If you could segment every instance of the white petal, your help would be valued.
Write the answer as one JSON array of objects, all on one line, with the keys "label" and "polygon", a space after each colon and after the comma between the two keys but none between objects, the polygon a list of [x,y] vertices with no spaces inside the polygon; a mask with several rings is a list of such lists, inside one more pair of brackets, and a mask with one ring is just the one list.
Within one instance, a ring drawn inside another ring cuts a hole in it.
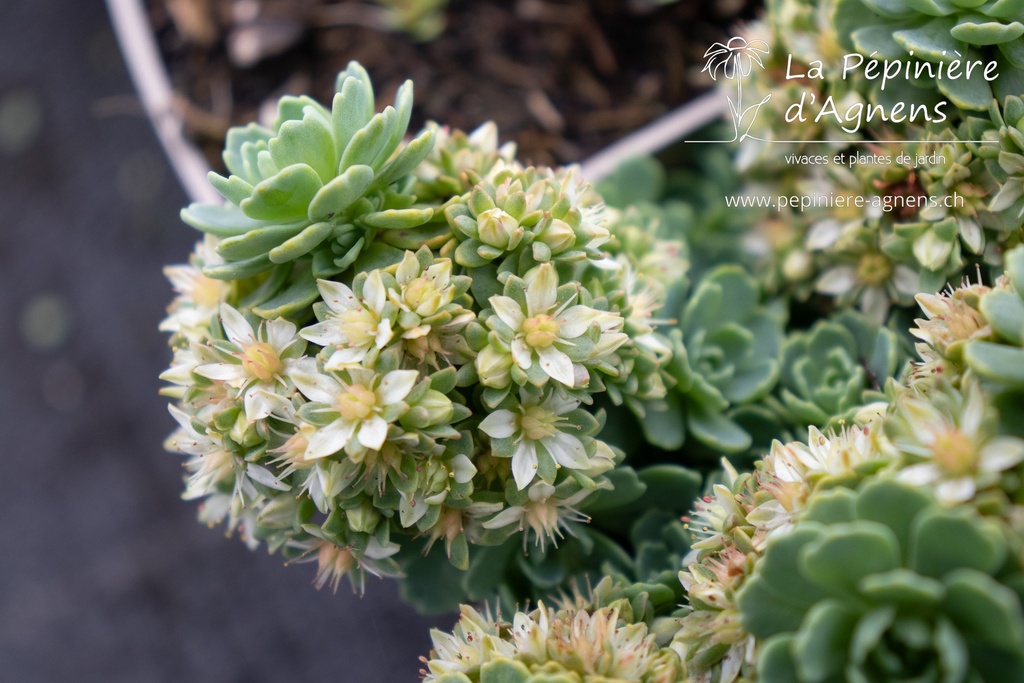
[{"label": "white petal", "polygon": [[480,430],[493,438],[507,438],[512,436],[517,430],[517,424],[516,415],[511,411],[504,409],[500,409],[490,414],[482,420],[479,426]]},{"label": "white petal", "polygon": [[551,392],[550,396],[543,402],[542,407],[551,411],[556,415],[563,415],[575,409],[580,405],[581,400],[569,397],[558,390]]},{"label": "white petal", "polygon": [[899,293],[912,295],[920,292],[920,283],[919,274],[914,270],[904,265],[900,264],[895,266],[892,278],[892,282]]},{"label": "white petal", "polygon": [[341,392],[342,388],[339,382],[331,377],[323,374],[298,371],[291,374],[291,379],[299,390],[310,400],[325,403],[333,403]]},{"label": "white petal", "polygon": [[985,401],[977,382],[973,382],[967,387],[966,398],[961,414],[960,427],[963,434],[968,437],[975,437],[979,432],[981,428],[985,413]]},{"label": "white petal", "polygon": [[268,344],[276,351],[280,351],[292,341],[295,337],[297,328],[292,322],[282,319],[278,319],[267,323],[265,329]]},{"label": "white petal", "polygon": [[509,297],[501,296],[492,296],[489,300],[490,305],[500,320],[510,327],[513,331],[519,331],[525,319],[520,306],[515,300]]},{"label": "white petal", "polygon": [[899,472],[898,479],[908,484],[920,486],[931,484],[939,478],[939,472],[933,463],[920,463],[909,467]]},{"label": "white petal", "polygon": [[485,529],[498,529],[514,523],[520,522],[524,514],[525,510],[522,506],[513,506],[504,510],[494,517],[481,524]]},{"label": "white petal", "polygon": [[883,288],[879,287],[866,287],[863,291],[860,303],[860,308],[865,317],[874,324],[879,326],[884,323],[890,304],[889,296]]},{"label": "white petal", "polygon": [[448,463],[449,469],[454,475],[455,481],[460,484],[470,482],[477,473],[477,469],[467,456],[460,454],[453,458]]},{"label": "white petal", "polygon": [[337,313],[341,313],[359,307],[360,305],[355,295],[349,287],[342,283],[319,279],[317,283],[319,291],[324,301],[331,310]]},{"label": "white petal", "polygon": [[388,430],[388,423],[378,415],[372,415],[363,421],[358,434],[358,438],[360,443],[367,448],[375,450],[379,450],[383,445],[386,439]]},{"label": "white petal", "polygon": [[246,473],[248,477],[265,486],[281,491],[288,491],[290,487],[276,478],[270,470],[255,463],[250,462],[246,468]]},{"label": "white petal", "polygon": [[369,275],[363,285],[362,293],[364,302],[367,308],[372,311],[379,314],[383,308],[386,301],[386,292],[381,275],[379,270],[374,270]]},{"label": "white petal", "polygon": [[575,385],[575,378],[572,362],[566,354],[560,351],[553,346],[537,349],[538,354],[541,366],[545,373],[552,378],[571,388]]},{"label": "white petal", "polygon": [[425,277],[432,282],[434,287],[439,290],[446,288],[450,282],[451,270],[452,268],[450,260],[444,259],[443,261],[434,264],[428,267],[425,272]]},{"label": "white petal", "polygon": [[817,291],[827,294],[836,295],[843,294],[852,288],[856,281],[856,274],[855,269],[851,266],[837,266],[825,272],[818,280],[815,287]]},{"label": "white petal", "polygon": [[990,439],[981,450],[979,468],[984,472],[1000,472],[1008,469],[1024,461],[1024,441],[1014,437],[1000,436]]},{"label": "white petal", "polygon": [[397,269],[395,275],[396,279],[399,284],[405,284],[419,276],[421,270],[418,259],[412,251],[406,251],[404,256]]},{"label": "white petal", "polygon": [[512,356],[517,366],[524,370],[530,369],[532,362],[532,352],[522,336],[518,336],[512,340],[511,347]]},{"label": "white petal", "polygon": [[588,330],[592,323],[602,317],[603,313],[587,306],[579,305],[575,305],[563,312],[558,318],[563,324],[559,330],[559,336],[566,339],[572,339],[581,335]]},{"label": "white petal", "polygon": [[347,343],[347,336],[343,333],[341,324],[336,320],[327,320],[302,329],[299,334],[303,339],[321,346],[336,345]]},{"label": "white petal", "polygon": [[419,373],[414,370],[396,370],[388,373],[384,376],[376,393],[382,404],[387,405],[397,403],[407,397],[419,377]]},{"label": "white petal", "polygon": [[240,380],[245,379],[247,375],[242,365],[238,365],[226,363],[215,363],[195,367],[194,372],[204,377],[211,379],[223,381]]},{"label": "white petal", "polygon": [[528,314],[530,317],[543,313],[547,313],[556,303],[558,280],[557,274],[551,264],[544,263],[528,272],[524,278],[526,285],[526,294]]},{"label": "white petal", "polygon": [[571,435],[560,432],[540,440],[542,444],[559,465],[572,469],[586,469],[589,464],[585,448],[578,438]]},{"label": "white petal", "polygon": [[222,303],[220,309],[221,320],[226,334],[229,340],[237,345],[241,346],[255,342],[256,338],[253,329],[246,319],[235,309],[226,303]]},{"label": "white petal", "polygon": [[168,409],[170,413],[175,420],[188,434],[192,438],[205,438],[193,428],[191,421],[191,416],[176,406],[169,404]]},{"label": "white petal", "polygon": [[325,363],[324,368],[328,371],[333,371],[351,368],[353,366],[358,366],[366,356],[368,352],[368,349],[357,347],[349,347],[335,350]]},{"label": "white petal", "polygon": [[337,420],[316,431],[309,439],[304,456],[304,460],[312,460],[333,454],[344,448],[351,438],[356,424]]},{"label": "white petal", "polygon": [[390,320],[386,319],[382,319],[378,324],[375,336],[375,344],[378,349],[383,349],[387,343],[391,340],[393,333]]},{"label": "white petal", "polygon": [[535,444],[531,441],[522,441],[518,446],[512,460],[512,469],[515,481],[518,489],[523,490],[533,479],[537,470],[537,458]]},{"label": "white petal", "polygon": [[976,486],[974,480],[969,477],[963,477],[956,479],[942,482],[937,485],[935,491],[937,499],[943,504],[950,505],[962,503],[971,499],[974,495],[976,491]]},{"label": "white petal", "polygon": [[269,416],[273,410],[275,404],[274,397],[275,395],[258,386],[252,386],[245,392],[244,401],[245,412],[247,421],[251,423]]}]

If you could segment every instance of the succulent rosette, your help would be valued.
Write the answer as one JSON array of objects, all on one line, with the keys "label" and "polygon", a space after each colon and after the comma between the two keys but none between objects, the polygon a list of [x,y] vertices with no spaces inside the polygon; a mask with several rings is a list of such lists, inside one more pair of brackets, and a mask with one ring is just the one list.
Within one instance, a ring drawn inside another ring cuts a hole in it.
[{"label": "succulent rosette", "polygon": [[268,318],[297,311],[316,300],[314,277],[331,277],[348,267],[381,230],[410,229],[430,220],[433,209],[413,207],[416,198],[396,185],[431,151],[434,131],[427,130],[409,144],[403,144],[412,106],[412,82],[405,83],[396,96],[396,106],[375,115],[373,89],[368,75],[358,63],[352,63],[337,78],[337,91],[330,111],[307,96],[282,98],[271,129],[256,124],[230,129],[223,157],[230,174],[227,178],[211,172],[210,181],[229,203],[223,204],[193,204],[182,211],[182,219],[193,227],[222,239],[215,248],[225,262],[203,268],[208,277],[230,280],[251,276],[306,257],[306,266],[281,276],[283,293],[253,309]]},{"label": "succulent rosette", "polygon": [[883,399],[882,390],[887,379],[895,376],[900,368],[900,361],[905,359],[898,336],[890,330],[872,324],[853,311],[846,311],[829,320],[819,321],[806,332],[798,332],[789,336],[783,346],[782,354],[779,398],[789,419],[804,427],[816,425],[825,426],[843,421],[851,421],[854,415],[864,404]]},{"label": "succulent rosette", "polygon": [[730,408],[757,400],[771,391],[779,377],[779,358],[782,342],[782,316],[761,302],[761,293],[756,281],[737,266],[721,266],[710,273],[699,283],[680,311],[678,326],[670,332],[673,354],[667,370],[676,384],[668,395],[669,412],[653,412],[643,424],[648,440],[664,448],[679,448],[688,434],[712,448],[730,452],[742,451],[751,444],[750,436],[727,415]]},{"label": "succulent rosette", "polygon": [[757,680],[766,682],[907,680],[911,679],[1005,681],[1024,677],[1024,612],[1021,607],[1019,562],[1012,557],[1002,525],[967,508],[944,509],[927,494],[894,482],[882,480],[866,484],[857,492],[841,489],[820,494],[805,514],[801,524],[789,534],[773,539],[737,597],[744,625],[762,644],[758,655]]},{"label": "succulent rosette", "polygon": [[[1020,75],[1024,65],[1024,26],[1021,5],[1015,0],[960,1],[932,0],[838,0],[832,19],[843,47],[877,59],[927,62],[933,68],[919,76],[916,68],[911,78],[899,77],[888,88],[909,100],[918,99],[916,90],[935,91],[963,110],[985,110],[994,96],[999,98],[1024,92],[1024,80]],[[977,69],[969,75],[965,69],[968,62],[977,62]],[[940,65],[950,67],[956,59],[958,66],[955,70],[942,69]],[[880,83],[876,88],[876,96],[893,94],[881,92]]]}]

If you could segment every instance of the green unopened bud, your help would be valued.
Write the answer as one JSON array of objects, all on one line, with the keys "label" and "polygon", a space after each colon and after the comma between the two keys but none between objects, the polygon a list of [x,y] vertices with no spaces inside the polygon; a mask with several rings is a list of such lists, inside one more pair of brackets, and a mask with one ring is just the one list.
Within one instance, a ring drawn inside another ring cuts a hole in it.
[{"label": "green unopened bud", "polygon": [[514,248],[519,241],[522,230],[514,217],[499,208],[494,208],[483,212],[477,218],[479,239],[486,244],[501,249],[507,249]]},{"label": "green unopened bud", "polygon": [[513,359],[510,353],[502,351],[489,343],[476,357],[475,364],[481,384],[488,387],[501,388],[507,386],[511,380],[510,370],[512,366]]},{"label": "green unopened bud", "polygon": [[453,417],[454,411],[451,400],[443,394],[431,388],[426,394],[422,400],[411,406],[409,410],[401,419],[401,424],[407,428],[416,429],[422,429],[432,426],[446,423]]},{"label": "green unopened bud", "polygon": [[363,499],[357,508],[346,510],[346,516],[350,527],[356,532],[369,533],[373,533],[377,526],[381,518],[380,512],[373,507],[371,499]]},{"label": "green unopened bud", "polygon": [[538,237],[539,240],[548,246],[551,250],[552,254],[558,254],[572,247],[575,243],[575,235],[571,227],[564,220],[554,219],[550,224]]}]

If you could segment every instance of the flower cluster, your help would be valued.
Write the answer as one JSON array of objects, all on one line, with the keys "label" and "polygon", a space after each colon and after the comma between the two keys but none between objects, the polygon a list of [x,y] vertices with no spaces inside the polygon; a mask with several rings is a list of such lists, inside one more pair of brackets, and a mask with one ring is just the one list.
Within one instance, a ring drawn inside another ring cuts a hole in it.
[{"label": "flower cluster", "polygon": [[[477,599],[516,613],[510,622],[465,606],[452,634],[435,631],[424,677],[436,683],[557,683],[613,681],[729,683],[903,680],[1000,681],[1024,678],[1024,244],[1024,86],[1007,65],[1021,65],[1020,1],[770,0],[764,20],[708,51],[705,73],[727,83],[735,145],[690,145],[691,168],[668,172],[655,159],[633,159],[594,190],[576,168],[526,167],[489,123],[468,134],[431,124],[406,143],[412,86],[400,88],[394,105],[377,114],[368,75],[355,63],[342,72],[330,109],[302,97],[283,97],[274,126],[234,129],[224,154],[231,175],[210,177],[228,203],[187,207],[184,221],[206,233],[187,264],[166,269],[176,294],[161,328],[170,333],[174,360],[162,377],[177,427],[166,447],[185,455],[185,498],[201,501],[200,516],[294,561],[317,562],[316,585],[336,587],[344,576],[361,586],[367,574],[400,577],[404,596],[420,609],[440,611]],[[1000,79],[916,78],[884,89],[864,68],[848,76],[837,64],[858,51],[902,63],[910,52],[938,69],[942,49],[998,64]],[[943,96],[953,102],[944,121],[818,118],[794,132],[784,103],[813,97],[854,113],[892,105],[893,96],[927,107]],[[722,195],[777,199],[740,211]],[[711,127],[707,139],[723,142],[731,132]]]},{"label": "flower cluster", "polygon": [[[240,529],[248,544],[262,542],[291,559],[318,561],[317,585],[335,586],[346,573],[360,586],[365,574],[397,576],[423,561],[465,571],[472,562],[471,546],[520,546],[540,560],[589,520],[585,507],[615,487],[610,477],[625,455],[600,437],[608,414],[594,402],[611,385],[613,402],[633,406],[665,397],[667,355],[654,331],[664,288],[635,257],[615,260],[599,248],[612,238],[600,199],[573,169],[522,168],[512,146],[499,147],[493,123],[469,135],[431,125],[409,143],[402,143],[411,107],[411,84],[399,90],[396,106],[374,115],[373,89],[363,68],[353,63],[340,76],[331,110],[303,97],[283,97],[273,129],[250,126],[230,132],[224,157],[232,176],[210,176],[227,205],[193,205],[182,213],[187,223],[207,233],[189,264],[167,269],[178,295],[162,328],[172,333],[174,359],[164,378],[178,427],[167,447],[188,456],[186,498],[202,500],[202,518]],[[444,610],[475,591],[469,587],[438,603],[433,592],[418,593],[421,604]]]}]

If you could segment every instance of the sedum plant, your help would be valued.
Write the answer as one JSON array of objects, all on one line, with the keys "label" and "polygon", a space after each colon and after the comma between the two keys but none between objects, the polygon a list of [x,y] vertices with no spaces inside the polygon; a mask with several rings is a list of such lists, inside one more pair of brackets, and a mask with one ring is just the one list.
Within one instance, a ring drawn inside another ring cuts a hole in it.
[{"label": "sedum plant", "polygon": [[[297,562],[316,562],[315,585],[336,588],[345,577],[361,590],[367,575],[395,577],[407,601],[423,611],[461,610],[452,633],[436,630],[422,676],[438,683],[568,683],[624,681],[724,683],[931,680],[953,683],[1016,680],[1024,668],[1024,374],[1024,246],[1020,245],[1024,106],[1015,72],[1018,20],[1014,2],[772,0],[745,37],[713,48],[710,72],[745,76],[756,120],[734,123],[735,145],[688,146],[682,170],[634,159],[594,188],[577,168],[529,167],[488,123],[467,134],[432,123],[408,137],[413,89],[402,86],[393,105],[378,113],[367,73],[355,62],[341,73],[330,109],[304,97],[283,97],[273,126],[233,129],[224,152],[230,176],[210,176],[226,203],[189,206],[181,216],[204,234],[187,263],[166,269],[176,295],[160,328],[169,333],[173,360],[162,377],[176,428],[165,446],[185,456],[185,499],[200,501],[200,517]],[[950,46],[966,58],[997,60],[1002,76],[990,83],[893,83],[884,93],[861,74],[845,78],[834,66],[848,49],[929,60]],[[810,94],[854,107],[947,97],[959,110],[939,122],[811,122],[797,134],[766,102]],[[730,206],[722,191],[745,197],[828,195],[869,199],[864,206]],[[826,139],[830,154],[876,153],[851,165],[801,161]],[[803,68],[826,62],[820,78],[788,79],[786,52]],[[729,96],[744,92],[730,75]]]},{"label": "sedum plant", "polygon": [[[1021,5],[1014,0],[962,1],[918,0],[836,0],[833,21],[843,47],[855,49],[863,54],[893,60],[914,58],[932,63],[933,67],[927,76],[900,81],[900,95],[915,97],[914,89],[936,90],[958,107],[967,110],[985,110],[992,99],[1019,95],[1024,89],[1024,81],[1020,74],[1024,66],[1024,26]],[[943,67],[957,58],[996,65],[986,76],[977,71],[972,78],[942,76]]]}]

